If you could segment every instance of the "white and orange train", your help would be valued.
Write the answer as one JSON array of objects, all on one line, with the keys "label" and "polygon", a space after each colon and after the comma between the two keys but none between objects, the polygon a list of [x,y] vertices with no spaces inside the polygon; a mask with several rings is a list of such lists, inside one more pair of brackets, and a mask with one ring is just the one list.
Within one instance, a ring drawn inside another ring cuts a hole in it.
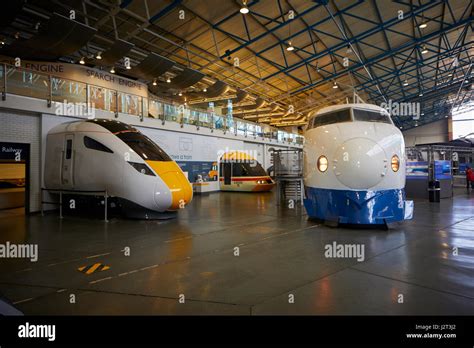
[{"label": "white and orange train", "polygon": [[274,182],[256,159],[245,152],[235,151],[231,151],[223,154],[219,160],[219,175],[220,191],[257,192],[270,191],[275,186]]},{"label": "white and orange train", "polygon": [[133,127],[115,120],[101,119],[94,119],[63,123],[50,130],[47,136],[44,181],[46,189],[66,190],[71,193],[83,191],[107,191],[108,195],[118,201],[124,214],[147,218],[154,213],[161,213],[178,210],[188,204],[192,199],[193,194],[191,185],[179,166],[157,144]]}]

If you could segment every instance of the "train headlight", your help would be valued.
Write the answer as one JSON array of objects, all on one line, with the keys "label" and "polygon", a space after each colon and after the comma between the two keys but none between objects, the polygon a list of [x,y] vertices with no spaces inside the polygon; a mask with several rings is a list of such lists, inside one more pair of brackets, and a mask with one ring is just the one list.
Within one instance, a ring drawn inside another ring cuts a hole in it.
[{"label": "train headlight", "polygon": [[327,170],[328,166],[328,162],[327,158],[323,155],[322,155],[318,158],[317,162],[317,166],[319,171],[324,172]]},{"label": "train headlight", "polygon": [[399,157],[397,155],[393,155],[391,161],[391,167],[394,172],[396,172],[399,170],[400,160],[399,162]]}]

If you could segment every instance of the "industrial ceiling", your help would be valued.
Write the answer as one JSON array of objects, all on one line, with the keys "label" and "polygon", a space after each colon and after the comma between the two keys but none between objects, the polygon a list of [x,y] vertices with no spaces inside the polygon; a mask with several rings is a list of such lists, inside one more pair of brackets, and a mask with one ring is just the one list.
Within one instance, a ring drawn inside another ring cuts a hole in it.
[{"label": "industrial ceiling", "polygon": [[[50,1],[31,0],[10,3],[1,15],[3,24],[1,28],[5,53],[17,52],[41,59],[53,59],[77,62],[82,59],[86,64],[105,69],[113,68],[117,73],[147,82],[152,92],[160,96],[197,105],[204,105],[210,101],[225,104],[229,98],[234,100],[233,112],[235,116],[279,126],[304,125],[310,115],[321,107],[353,100],[354,92],[365,101],[377,104],[409,102],[421,105],[421,118],[403,115],[392,115],[399,128],[407,129],[448,117],[453,110],[473,100],[473,63],[474,45],[472,0],[322,0],[318,1],[300,0],[212,0],[200,1],[196,0]],[[75,14],[74,29],[67,25],[72,9]],[[131,70],[124,67],[124,56],[131,59]]]}]

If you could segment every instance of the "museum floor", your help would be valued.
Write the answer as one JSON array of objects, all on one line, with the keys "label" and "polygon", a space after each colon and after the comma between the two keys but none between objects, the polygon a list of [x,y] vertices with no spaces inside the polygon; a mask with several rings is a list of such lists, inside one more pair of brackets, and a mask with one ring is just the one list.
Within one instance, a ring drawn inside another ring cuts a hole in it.
[{"label": "museum floor", "polygon": [[[0,292],[26,314],[90,314],[94,315],[157,314],[306,314],[333,315],[474,314],[474,194],[459,190],[453,199],[445,199],[438,204],[421,201],[415,202],[415,219],[384,230],[330,228],[308,220],[300,206],[296,209],[280,208],[275,205],[274,194],[220,193],[195,197],[191,205],[179,214],[178,219],[165,221],[144,221],[113,219],[107,223],[98,219],[67,217],[61,220],[56,214],[24,216],[16,215],[0,218],[0,243],[39,243],[39,260],[35,264],[23,259],[2,259],[0,263]],[[366,258],[361,263],[354,258],[325,258],[325,246],[334,242],[341,244],[364,244]]]}]

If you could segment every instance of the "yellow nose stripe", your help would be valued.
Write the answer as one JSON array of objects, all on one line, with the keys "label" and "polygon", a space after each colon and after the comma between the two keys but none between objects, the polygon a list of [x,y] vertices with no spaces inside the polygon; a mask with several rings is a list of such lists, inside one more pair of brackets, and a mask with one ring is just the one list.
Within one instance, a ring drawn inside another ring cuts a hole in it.
[{"label": "yellow nose stripe", "polygon": [[186,178],[180,167],[173,161],[146,161],[147,163],[156,173],[163,180],[170,190],[172,195],[172,203],[170,209],[176,209],[180,208],[180,203],[188,204],[192,198],[192,188],[189,182]]}]

